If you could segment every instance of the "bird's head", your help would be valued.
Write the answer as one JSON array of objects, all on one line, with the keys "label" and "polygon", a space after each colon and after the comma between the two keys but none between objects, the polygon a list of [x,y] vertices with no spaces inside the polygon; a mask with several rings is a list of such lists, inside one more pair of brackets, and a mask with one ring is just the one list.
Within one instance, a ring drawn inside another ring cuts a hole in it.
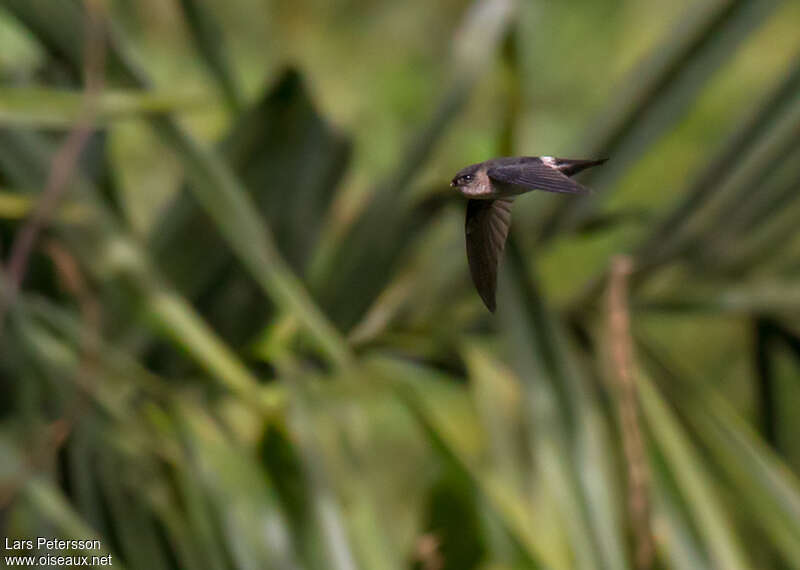
[{"label": "bird's head", "polygon": [[468,187],[476,181],[476,174],[479,165],[471,165],[459,171],[452,180],[450,184],[452,188],[462,189]]}]

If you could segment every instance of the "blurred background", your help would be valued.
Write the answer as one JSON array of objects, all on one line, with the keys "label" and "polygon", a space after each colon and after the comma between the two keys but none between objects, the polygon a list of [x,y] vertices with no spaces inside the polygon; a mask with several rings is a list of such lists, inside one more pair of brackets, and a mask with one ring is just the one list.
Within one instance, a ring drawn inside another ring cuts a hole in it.
[{"label": "blurred background", "polygon": [[[225,0],[0,0],[0,536],[99,539],[117,568],[206,568],[490,570],[541,568],[721,569],[800,568],[800,254],[800,3],[792,0],[475,0]],[[447,186],[458,168],[499,155],[544,155],[611,160],[579,178],[597,192],[579,199],[536,192],[517,200],[500,278],[497,315],[487,313],[469,279],[463,236],[465,202]]]}]

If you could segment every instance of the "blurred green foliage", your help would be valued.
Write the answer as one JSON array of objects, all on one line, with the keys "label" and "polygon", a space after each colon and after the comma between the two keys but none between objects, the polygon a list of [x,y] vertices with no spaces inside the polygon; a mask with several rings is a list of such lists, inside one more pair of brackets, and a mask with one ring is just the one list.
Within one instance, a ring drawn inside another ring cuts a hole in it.
[{"label": "blurred green foliage", "polygon": [[[0,253],[0,299],[9,305],[0,330],[0,533],[4,537],[99,538],[118,568],[482,569],[553,568],[800,568],[800,448],[795,408],[800,401],[800,264],[800,3],[780,0],[576,1],[449,0],[438,2],[283,0],[0,0]],[[497,317],[487,314],[469,280],[463,241],[463,203],[446,184],[459,167],[502,154],[610,157],[610,162],[581,179],[598,191],[580,200],[534,192],[517,201],[499,288]],[[103,16],[106,84],[94,107],[96,130],[31,256],[19,295],[10,295],[9,252],[40,202],[58,150],[84,113],[86,6]],[[613,357],[623,337],[610,333],[607,299],[610,259],[619,252],[632,256],[629,293],[634,400],[625,400],[625,371]],[[631,468],[647,472],[644,489],[630,487]],[[655,552],[650,563],[636,554],[649,535]],[[638,418],[632,427],[623,414],[632,401]],[[629,449],[637,434],[644,443],[641,458]],[[645,529],[630,502],[645,504]]]}]

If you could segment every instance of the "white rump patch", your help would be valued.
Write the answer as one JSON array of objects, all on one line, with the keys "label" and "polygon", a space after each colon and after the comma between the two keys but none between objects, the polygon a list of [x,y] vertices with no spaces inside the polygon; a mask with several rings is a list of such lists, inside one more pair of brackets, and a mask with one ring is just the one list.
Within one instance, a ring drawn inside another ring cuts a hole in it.
[{"label": "white rump patch", "polygon": [[543,156],[539,158],[542,162],[544,164],[551,168],[557,169],[557,159],[551,156]]}]

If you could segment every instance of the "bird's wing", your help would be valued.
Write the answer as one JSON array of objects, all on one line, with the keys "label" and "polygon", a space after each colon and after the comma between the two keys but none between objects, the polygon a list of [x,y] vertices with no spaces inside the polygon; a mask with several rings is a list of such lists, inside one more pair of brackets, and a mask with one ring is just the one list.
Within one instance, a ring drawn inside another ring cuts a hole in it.
[{"label": "bird's wing", "polygon": [[486,306],[493,313],[495,309],[495,300],[498,266],[505,244],[509,229],[511,218],[511,199],[499,199],[497,200],[469,200],[467,206],[466,222],[465,226],[467,254],[471,275],[476,288]]},{"label": "bird's wing", "polygon": [[557,170],[543,163],[527,162],[527,163],[504,165],[491,167],[486,171],[489,178],[498,182],[515,185],[552,192],[576,194],[590,194],[591,190],[572,180]]}]

